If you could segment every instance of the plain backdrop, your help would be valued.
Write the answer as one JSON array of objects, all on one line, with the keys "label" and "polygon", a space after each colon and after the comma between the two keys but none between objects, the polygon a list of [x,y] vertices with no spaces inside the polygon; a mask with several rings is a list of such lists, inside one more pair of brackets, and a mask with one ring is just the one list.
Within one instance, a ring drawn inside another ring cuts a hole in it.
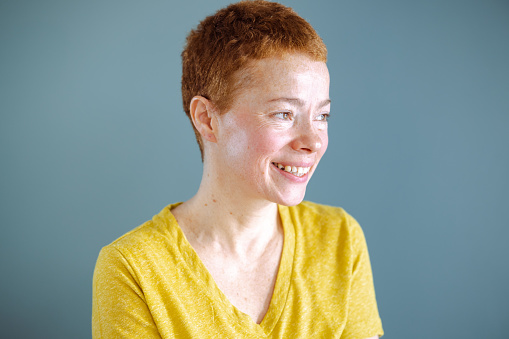
[{"label": "plain backdrop", "polygon": [[[284,1],[312,24],[328,45],[331,80],[332,116],[329,127],[330,145],[308,188],[306,200],[345,207],[363,226],[369,247],[380,314],[387,338],[507,338],[509,329],[509,223],[506,215],[509,203],[509,1],[395,0],[326,1]],[[43,1],[5,0],[0,1],[0,228],[0,329],[2,338],[91,338],[92,273],[100,248],[158,213],[165,205],[190,198],[197,190],[201,176],[200,154],[190,125],[182,109],[180,91],[180,54],[187,34],[201,19],[226,5],[228,1],[47,0]]]}]

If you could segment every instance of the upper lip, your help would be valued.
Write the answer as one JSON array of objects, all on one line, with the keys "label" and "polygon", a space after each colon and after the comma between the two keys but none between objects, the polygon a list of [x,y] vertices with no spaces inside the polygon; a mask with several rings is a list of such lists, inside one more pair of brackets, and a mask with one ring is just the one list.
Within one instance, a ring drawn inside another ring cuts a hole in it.
[{"label": "upper lip", "polygon": [[273,161],[273,163],[278,164],[285,165],[283,166],[308,167],[312,167],[314,164],[314,162],[295,162],[287,161],[289,162],[281,161]]}]

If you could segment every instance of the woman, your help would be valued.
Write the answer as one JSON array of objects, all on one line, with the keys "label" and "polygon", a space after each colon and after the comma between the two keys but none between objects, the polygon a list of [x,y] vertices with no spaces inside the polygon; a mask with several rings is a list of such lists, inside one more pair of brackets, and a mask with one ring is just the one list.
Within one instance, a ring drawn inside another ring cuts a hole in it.
[{"label": "woman", "polygon": [[325,45],[310,25],[289,8],[276,3],[261,1],[247,1],[233,4],[202,21],[189,35],[183,54],[182,86],[184,109],[191,121],[202,153],[203,175],[198,192],[189,201],[170,205],[149,221],[102,249],[94,273],[93,332],[95,338],[266,338],[360,338],[377,337],[383,333],[376,304],[369,260],[363,233],[355,220],[341,209],[302,201],[309,181],[327,147],[327,120],[330,108],[329,85]]}]

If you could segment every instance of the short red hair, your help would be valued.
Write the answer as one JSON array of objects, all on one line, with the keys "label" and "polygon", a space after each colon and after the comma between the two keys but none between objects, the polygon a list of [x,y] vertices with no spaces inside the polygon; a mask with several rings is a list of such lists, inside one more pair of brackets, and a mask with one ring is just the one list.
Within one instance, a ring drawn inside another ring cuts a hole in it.
[{"label": "short red hair", "polygon": [[[207,17],[193,30],[188,35],[185,47],[182,53],[182,94],[184,111],[190,119],[190,103],[193,97],[199,95],[211,100],[220,112],[226,112],[230,107],[236,93],[241,88],[236,77],[240,71],[246,68],[249,61],[269,57],[282,55],[286,53],[302,53],[308,55],[312,60],[326,62],[327,58],[327,50],[322,40],[311,25],[290,8],[277,3],[260,0],[236,2]],[[193,125],[196,136],[203,160],[203,146],[200,134]]]}]

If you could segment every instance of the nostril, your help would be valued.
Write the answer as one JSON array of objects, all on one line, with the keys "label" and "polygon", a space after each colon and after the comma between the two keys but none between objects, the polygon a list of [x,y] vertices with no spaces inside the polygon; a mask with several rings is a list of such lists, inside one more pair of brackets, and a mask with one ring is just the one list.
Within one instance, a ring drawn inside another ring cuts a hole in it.
[{"label": "nostril", "polygon": [[315,142],[313,143],[308,144],[310,145],[304,146],[304,145],[300,148],[303,150],[309,151],[310,152],[314,152],[322,148],[322,143],[320,142]]},{"label": "nostril", "polygon": [[298,150],[307,152],[311,153],[320,150],[323,146],[323,140],[317,135],[313,133],[304,133],[292,140],[292,147],[294,150]]}]

